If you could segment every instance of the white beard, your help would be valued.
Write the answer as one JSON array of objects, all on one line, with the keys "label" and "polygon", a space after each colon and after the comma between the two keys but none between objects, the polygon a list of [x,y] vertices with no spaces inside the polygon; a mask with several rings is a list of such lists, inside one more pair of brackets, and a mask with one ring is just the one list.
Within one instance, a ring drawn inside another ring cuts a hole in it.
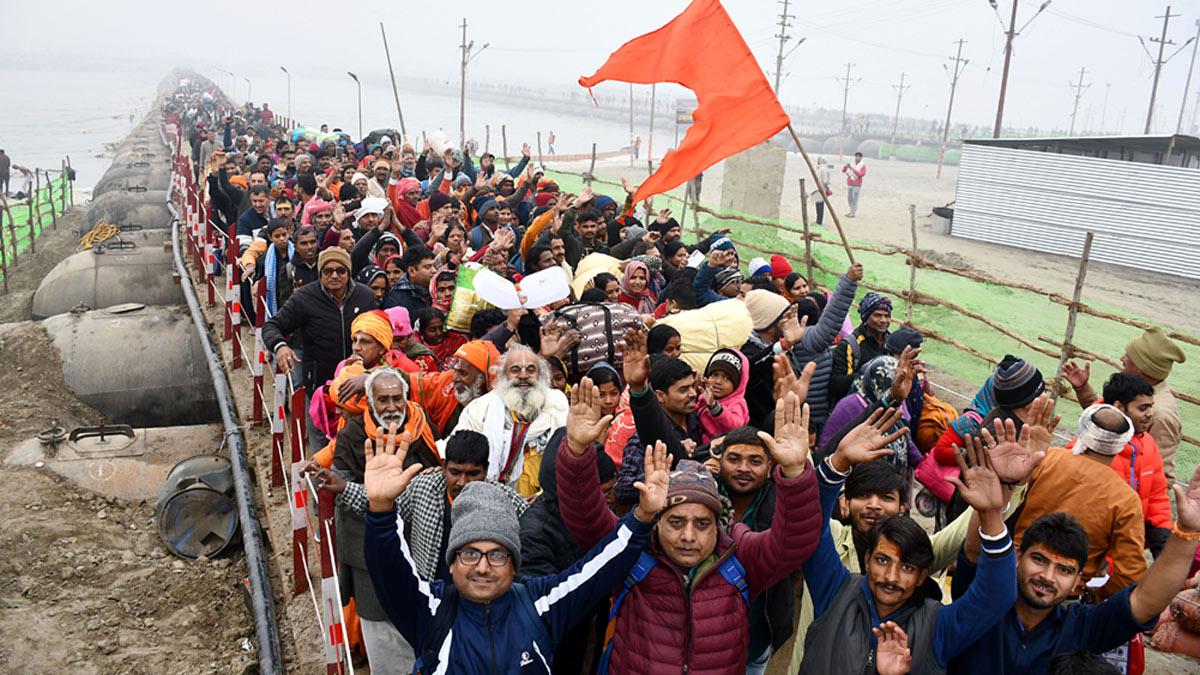
[{"label": "white beard", "polygon": [[540,412],[547,400],[547,388],[539,382],[535,383],[529,388],[516,387],[506,378],[500,380],[496,387],[496,392],[507,408],[520,419],[526,421],[532,421]]},{"label": "white beard", "polygon": [[460,404],[465,406],[473,400],[479,397],[483,392],[483,384],[481,379],[473,385],[461,390],[456,385],[454,388],[454,395]]},{"label": "white beard", "polygon": [[371,405],[371,413],[373,417],[377,422],[380,427],[386,429],[394,422],[398,429],[402,428],[406,420],[406,411],[402,410],[394,413],[380,413],[376,410],[374,405]]}]

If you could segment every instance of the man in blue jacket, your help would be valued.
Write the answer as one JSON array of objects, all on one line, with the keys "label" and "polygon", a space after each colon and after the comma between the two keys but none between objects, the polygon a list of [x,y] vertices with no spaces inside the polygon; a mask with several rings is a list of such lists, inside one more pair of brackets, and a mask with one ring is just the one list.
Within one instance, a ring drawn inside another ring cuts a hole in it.
[{"label": "man in blue jacket", "polygon": [[[942,605],[937,587],[928,577],[933,554],[929,538],[918,524],[906,515],[894,515],[878,523],[870,533],[863,575],[851,574],[840,561],[827,523],[851,465],[876,460],[889,451],[883,443],[853,443],[859,434],[886,434],[897,417],[894,411],[877,410],[868,421],[846,436],[831,455],[818,464],[817,475],[825,524],[817,551],[801,566],[812,596],[815,618],[805,637],[805,653],[800,670],[804,673],[904,672],[918,674],[944,672],[950,660],[966,649],[1002,617],[1016,597],[1016,570],[1012,542],[1001,514],[1007,502],[989,456],[981,447],[968,448],[966,460],[960,454],[961,477],[953,479],[960,496],[975,509],[982,551],[978,574],[966,595],[949,605]],[[895,649],[894,635],[903,636],[904,648]],[[884,449],[860,452],[861,448],[879,448]],[[1035,455],[1028,462],[1040,461]]]},{"label": "man in blue jacket", "polygon": [[[669,483],[669,460],[663,443],[646,453],[645,480],[637,486],[642,495],[638,507],[620,521],[619,525],[572,566],[559,573],[515,582],[521,559],[519,523],[510,502],[496,486],[482,482],[467,485],[452,504],[452,521],[446,555],[453,583],[423,581],[415,571],[407,545],[398,534],[398,517],[393,503],[422,468],[419,463],[404,469],[407,442],[397,443],[395,426],[364,444],[366,463],[364,482],[369,502],[365,535],[365,558],[376,592],[391,621],[418,654],[417,673],[549,673],[556,644],[625,578],[648,541],[654,517],[664,507]],[[609,420],[580,420],[570,420],[568,426],[604,426]]]}]

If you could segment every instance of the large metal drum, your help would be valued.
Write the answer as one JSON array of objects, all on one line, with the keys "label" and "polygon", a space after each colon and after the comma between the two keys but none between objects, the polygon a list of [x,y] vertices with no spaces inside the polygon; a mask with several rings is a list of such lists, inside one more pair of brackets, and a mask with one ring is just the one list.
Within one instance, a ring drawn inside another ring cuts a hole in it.
[{"label": "large metal drum", "polygon": [[171,470],[164,481],[156,511],[158,531],[163,542],[172,553],[185,558],[193,559],[203,555],[210,558],[221,552],[234,539],[238,526],[236,503],[233,497],[234,486],[230,461],[216,455],[198,455],[180,461]]}]

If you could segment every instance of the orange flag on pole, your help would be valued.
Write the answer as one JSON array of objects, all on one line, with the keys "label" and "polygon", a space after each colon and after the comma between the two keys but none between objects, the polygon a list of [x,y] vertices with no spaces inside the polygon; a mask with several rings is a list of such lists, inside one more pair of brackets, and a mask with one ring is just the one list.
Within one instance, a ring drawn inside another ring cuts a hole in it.
[{"label": "orange flag on pole", "polygon": [[664,156],[658,169],[641,184],[633,198],[637,201],[674,188],[695,176],[717,162],[768,139],[788,125],[789,119],[772,90],[756,60],[719,0],[694,0],[682,13],[660,29],[631,40],[618,49],[594,75],[578,79],[586,89],[608,80],[642,84],[673,82],[689,88],[695,93],[698,103],[693,115],[693,124],[677,148]]}]

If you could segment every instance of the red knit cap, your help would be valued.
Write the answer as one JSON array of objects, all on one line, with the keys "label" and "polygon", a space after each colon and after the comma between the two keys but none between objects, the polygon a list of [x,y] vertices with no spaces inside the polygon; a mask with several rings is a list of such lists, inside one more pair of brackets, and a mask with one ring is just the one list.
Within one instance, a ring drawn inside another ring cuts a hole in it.
[{"label": "red knit cap", "polygon": [[770,257],[771,278],[786,278],[789,274],[793,273],[793,269],[789,262],[781,255],[776,254]]}]

